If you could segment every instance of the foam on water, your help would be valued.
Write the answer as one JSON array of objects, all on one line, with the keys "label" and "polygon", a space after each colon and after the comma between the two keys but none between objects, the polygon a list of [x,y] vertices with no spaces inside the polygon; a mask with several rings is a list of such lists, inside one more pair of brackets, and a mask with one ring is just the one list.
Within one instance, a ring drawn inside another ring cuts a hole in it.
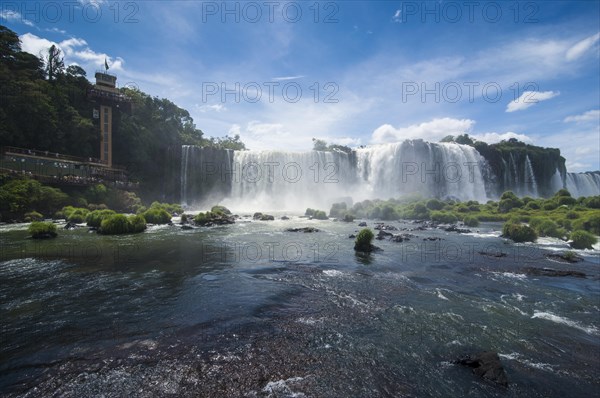
[{"label": "foam on water", "polygon": [[593,326],[583,326],[577,322],[564,317],[559,316],[549,312],[534,311],[534,315],[530,318],[536,318],[548,320],[555,323],[560,324],[566,325],[577,329],[583,331],[588,334],[598,334],[598,329]]}]

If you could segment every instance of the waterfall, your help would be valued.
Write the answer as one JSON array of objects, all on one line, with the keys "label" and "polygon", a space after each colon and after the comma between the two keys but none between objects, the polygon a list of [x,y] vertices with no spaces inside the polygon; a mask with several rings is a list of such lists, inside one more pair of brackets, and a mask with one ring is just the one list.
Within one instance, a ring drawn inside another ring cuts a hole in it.
[{"label": "waterfall", "polygon": [[241,151],[235,152],[233,162],[235,171],[230,198],[225,203],[237,208],[242,206],[257,209],[270,209],[295,210],[313,207],[328,209],[333,201],[340,201],[351,194],[350,188],[355,180],[353,161],[353,155],[340,152],[329,152],[313,151],[300,153],[277,151]]},{"label": "waterfall", "polygon": [[188,172],[188,162],[189,154],[191,146],[187,145],[182,145],[181,166],[181,177],[180,175],[181,182],[181,201],[183,206],[187,207],[188,203],[187,202],[188,194],[187,196]]},{"label": "waterfall", "polygon": [[538,188],[531,162],[528,155],[526,157],[524,179],[525,188],[523,193],[534,197],[540,196],[538,194]]},{"label": "waterfall", "polygon": [[463,200],[469,199],[482,200],[486,199],[484,178],[481,171],[484,163],[483,159],[475,149],[469,146],[450,143],[430,143],[419,140],[411,140],[403,142],[370,147],[356,150],[358,161],[358,174],[361,178],[361,190],[366,191],[367,198],[389,198],[398,197],[404,194],[419,193],[426,197],[453,197]]},{"label": "waterfall", "polygon": [[551,179],[550,185],[551,189],[551,192],[556,192],[561,189],[564,185],[562,176],[560,172],[557,168],[554,174]]},{"label": "waterfall", "polygon": [[600,172],[588,172],[584,173],[567,173],[566,178],[566,189],[570,192],[573,197],[588,196],[593,196],[600,195]]},{"label": "waterfall", "polygon": [[228,151],[211,148],[185,147],[182,152],[182,203],[194,206],[208,206],[218,202],[236,209],[297,210],[310,207],[328,210],[333,202],[345,201],[350,203],[367,199],[383,199],[396,198],[405,194],[418,193],[425,197],[450,197],[462,200],[487,200],[486,183],[482,171],[486,165],[485,161],[475,149],[469,146],[450,143],[430,143],[419,140],[409,140],[404,142],[357,149],[351,153],[311,151],[304,152],[266,151]]}]

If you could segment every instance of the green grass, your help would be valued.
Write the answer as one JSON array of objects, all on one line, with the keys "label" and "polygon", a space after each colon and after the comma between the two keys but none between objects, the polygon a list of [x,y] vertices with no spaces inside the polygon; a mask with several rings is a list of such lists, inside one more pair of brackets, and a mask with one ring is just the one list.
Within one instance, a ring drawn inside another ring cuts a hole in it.
[{"label": "green grass", "polygon": [[43,222],[35,221],[30,224],[28,228],[28,232],[34,239],[49,238],[53,238],[57,236],[57,228],[55,224],[51,222]]}]

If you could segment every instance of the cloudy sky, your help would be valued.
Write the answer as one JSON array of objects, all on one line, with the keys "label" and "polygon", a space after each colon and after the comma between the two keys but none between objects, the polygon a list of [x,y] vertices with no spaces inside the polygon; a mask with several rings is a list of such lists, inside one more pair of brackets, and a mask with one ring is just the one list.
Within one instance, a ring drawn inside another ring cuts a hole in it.
[{"label": "cloudy sky", "polygon": [[600,170],[600,1],[493,2],[419,1],[297,1],[220,2],[182,1],[127,1],[83,0],[69,2],[3,1],[0,5],[0,22],[20,34],[23,49],[39,56],[54,42],[63,50],[66,65],[75,63],[85,68],[89,77],[107,61],[121,86],[134,85],[152,95],[168,98],[191,113],[198,127],[211,137],[238,133],[250,149],[311,149],[313,137],[352,146],[376,144],[414,138],[436,141],[449,134],[467,133],[489,143],[512,137],[539,145],[561,148],[570,171]]}]

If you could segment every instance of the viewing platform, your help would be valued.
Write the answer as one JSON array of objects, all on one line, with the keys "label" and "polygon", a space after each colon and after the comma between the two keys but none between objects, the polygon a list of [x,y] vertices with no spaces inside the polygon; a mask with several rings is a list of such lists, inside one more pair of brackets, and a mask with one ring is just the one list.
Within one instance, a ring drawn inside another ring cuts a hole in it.
[{"label": "viewing platform", "polygon": [[129,180],[127,172],[125,168],[117,166],[110,167],[100,159],[92,158],[83,158],[46,151],[3,146],[0,150],[0,172],[32,178],[51,185],[64,186],[87,186],[100,183],[120,189],[137,189],[140,184]]}]

